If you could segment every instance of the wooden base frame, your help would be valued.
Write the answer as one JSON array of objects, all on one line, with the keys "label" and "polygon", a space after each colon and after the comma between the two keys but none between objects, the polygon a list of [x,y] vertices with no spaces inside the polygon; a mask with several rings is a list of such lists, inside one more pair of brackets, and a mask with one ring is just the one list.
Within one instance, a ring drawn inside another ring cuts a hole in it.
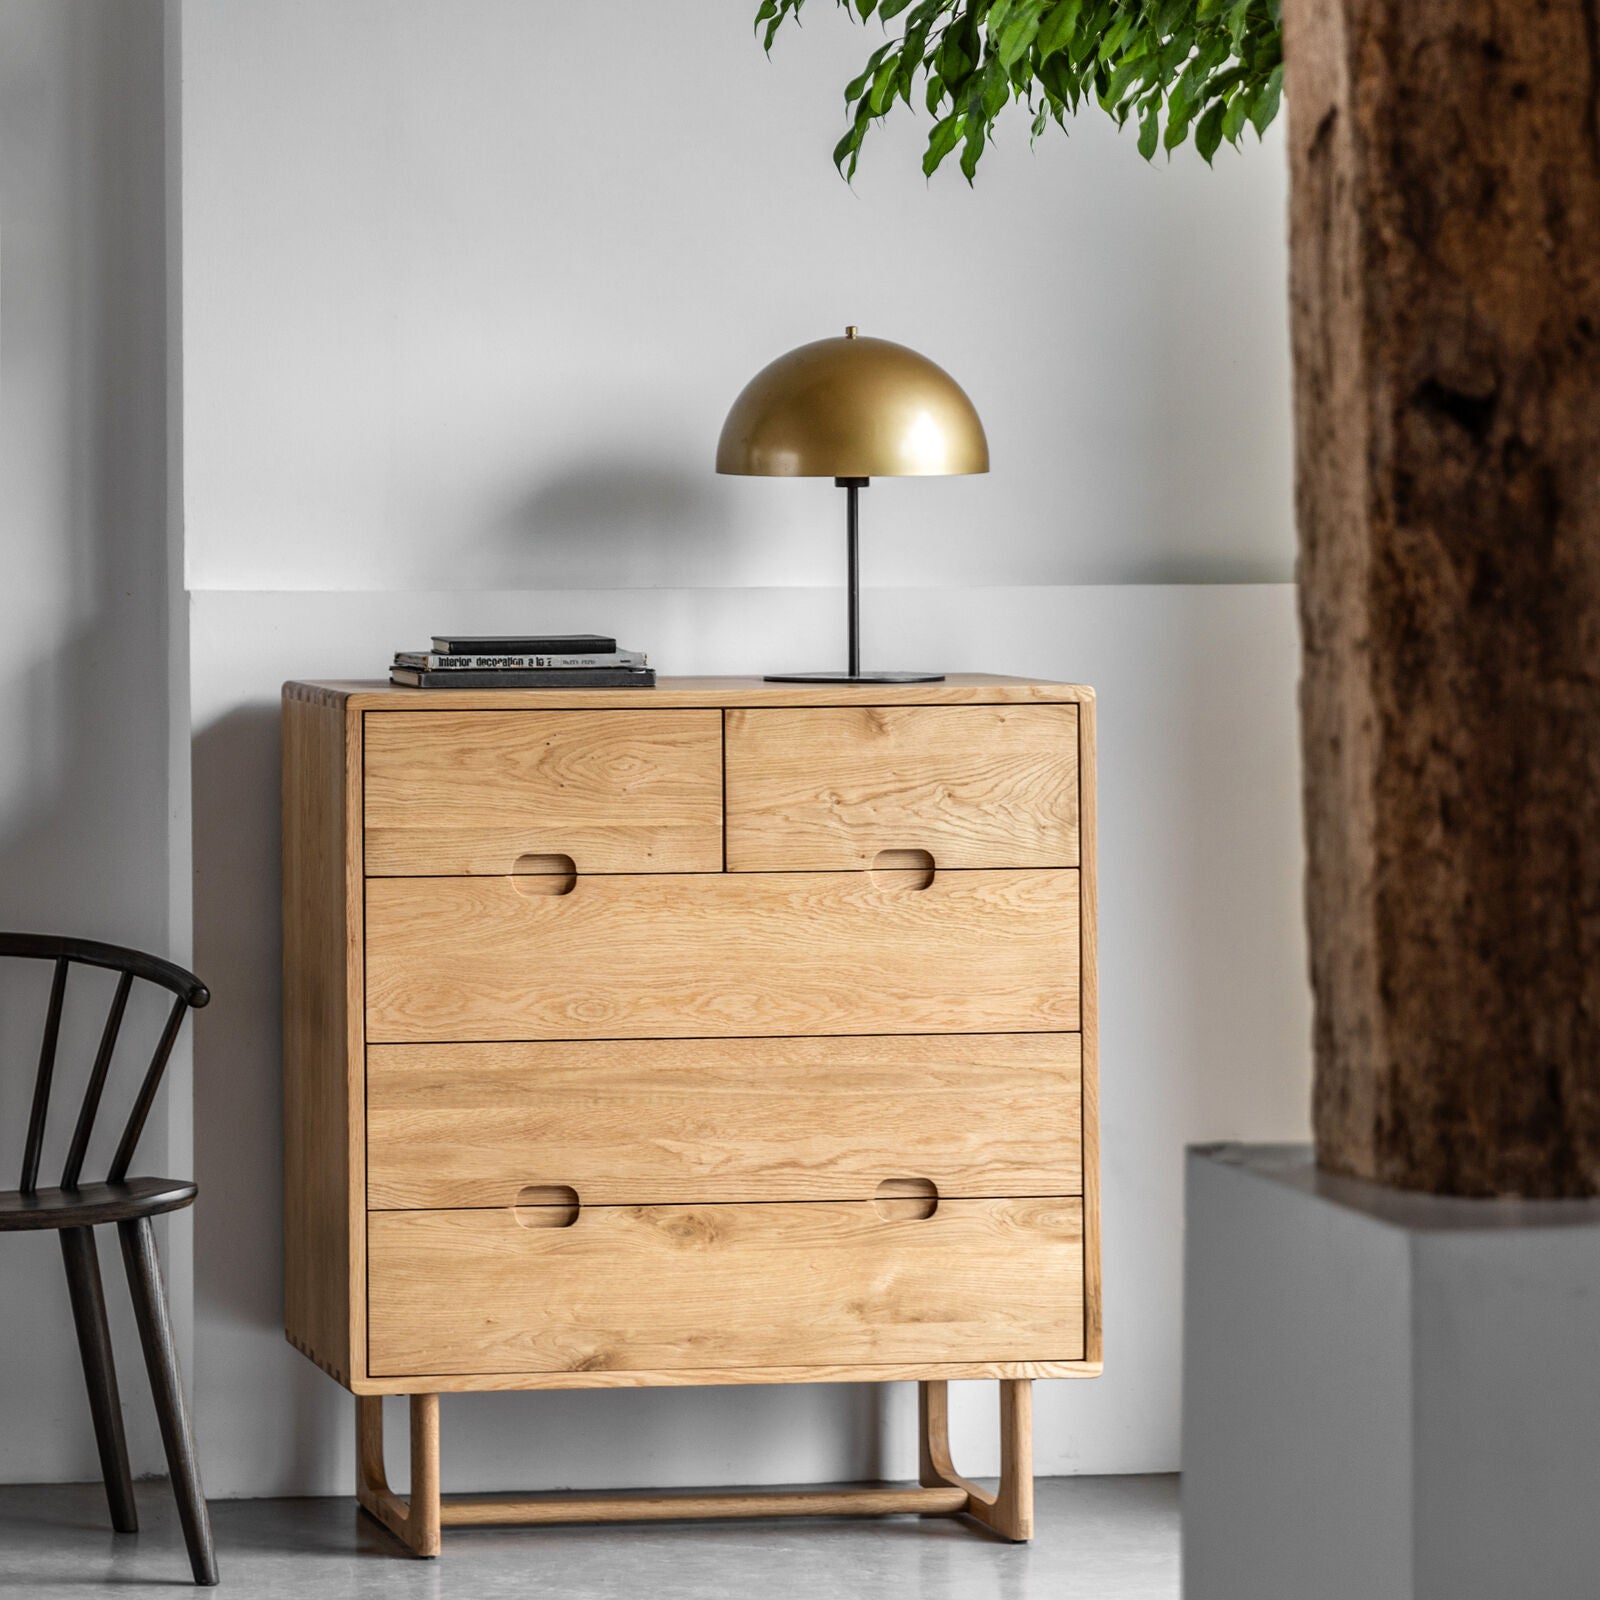
[{"label": "wooden base frame", "polygon": [[435,1393],[410,1395],[411,1494],[403,1498],[389,1488],[384,1458],[382,1396],[357,1396],[357,1493],[360,1506],[419,1558],[439,1555],[442,1527],[744,1518],[815,1515],[967,1515],[1006,1540],[1021,1542],[1032,1538],[1033,1520],[1031,1379],[1001,1379],[1001,1477],[997,1492],[985,1491],[954,1472],[948,1440],[948,1385],[944,1380],[919,1382],[920,1486],[801,1491],[509,1497],[440,1496],[439,1396]]}]

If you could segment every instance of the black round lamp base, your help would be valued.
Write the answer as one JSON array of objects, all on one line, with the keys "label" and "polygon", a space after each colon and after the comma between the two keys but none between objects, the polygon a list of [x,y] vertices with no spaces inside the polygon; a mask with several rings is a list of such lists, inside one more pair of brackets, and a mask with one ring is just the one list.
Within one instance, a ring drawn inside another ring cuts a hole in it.
[{"label": "black round lamp base", "polygon": [[764,675],[764,681],[776,683],[857,684],[866,685],[928,683],[944,681],[945,675],[941,673],[911,672],[877,672],[859,673],[837,672],[810,672],[806,673],[771,674]]}]

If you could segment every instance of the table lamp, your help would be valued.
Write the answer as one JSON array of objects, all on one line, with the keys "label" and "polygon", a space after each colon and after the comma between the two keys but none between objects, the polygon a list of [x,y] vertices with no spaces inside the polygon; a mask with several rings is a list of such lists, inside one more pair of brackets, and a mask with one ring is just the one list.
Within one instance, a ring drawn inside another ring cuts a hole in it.
[{"label": "table lamp", "polygon": [[983,428],[969,397],[943,369],[903,344],[863,336],[851,325],[842,337],[822,339],[793,349],[761,370],[738,395],[724,423],[717,448],[716,469],[721,474],[832,478],[847,493],[848,671],[766,675],[771,682],[897,683],[942,681],[943,673],[861,671],[859,627],[859,493],[873,477],[954,475],[988,472],[988,448]]}]

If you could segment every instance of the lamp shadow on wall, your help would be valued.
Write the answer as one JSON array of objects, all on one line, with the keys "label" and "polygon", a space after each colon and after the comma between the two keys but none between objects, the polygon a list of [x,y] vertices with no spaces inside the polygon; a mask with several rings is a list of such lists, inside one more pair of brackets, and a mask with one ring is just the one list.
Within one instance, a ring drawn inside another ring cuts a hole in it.
[{"label": "lamp shadow on wall", "polygon": [[582,589],[722,586],[729,582],[730,567],[739,546],[739,529],[708,461],[700,472],[678,463],[632,456],[599,454],[570,462],[530,488],[491,524],[477,556],[487,582],[539,589]]}]

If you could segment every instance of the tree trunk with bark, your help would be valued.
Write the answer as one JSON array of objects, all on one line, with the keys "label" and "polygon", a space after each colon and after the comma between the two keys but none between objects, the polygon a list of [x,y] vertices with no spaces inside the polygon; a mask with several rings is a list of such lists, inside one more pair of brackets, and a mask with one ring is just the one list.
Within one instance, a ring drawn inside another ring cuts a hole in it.
[{"label": "tree trunk with bark", "polygon": [[1464,1195],[1580,1196],[1600,1193],[1600,19],[1596,0],[1285,0],[1286,87],[1292,167],[1291,225],[1309,930],[1316,1009],[1316,1143],[1322,1167],[1405,1188]]}]

